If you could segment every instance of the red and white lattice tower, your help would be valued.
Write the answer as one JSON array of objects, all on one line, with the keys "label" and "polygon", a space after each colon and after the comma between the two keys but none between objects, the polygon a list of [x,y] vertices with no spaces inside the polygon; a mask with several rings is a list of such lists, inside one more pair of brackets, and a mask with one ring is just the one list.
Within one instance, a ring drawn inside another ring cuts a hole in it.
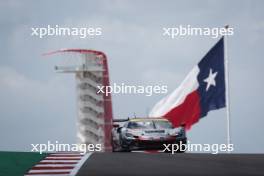
[{"label": "red and white lattice tower", "polygon": [[110,93],[107,97],[105,94],[98,94],[98,86],[109,86],[109,75],[106,55],[102,52],[93,50],[77,49],[65,49],[48,53],[47,55],[59,54],[64,57],[62,57],[62,61],[59,66],[55,66],[55,71],[62,73],[71,73],[75,74],[76,81],[77,97],[77,111],[78,115],[77,120],[77,133],[78,143],[83,144],[101,144],[103,151],[107,151],[111,150],[112,107],[111,97]]}]

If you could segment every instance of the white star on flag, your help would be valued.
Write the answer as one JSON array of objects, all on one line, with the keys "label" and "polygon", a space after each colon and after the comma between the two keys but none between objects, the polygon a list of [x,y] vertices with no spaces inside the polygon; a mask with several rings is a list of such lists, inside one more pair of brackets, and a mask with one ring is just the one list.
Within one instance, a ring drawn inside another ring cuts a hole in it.
[{"label": "white star on flag", "polygon": [[208,76],[205,80],[204,78],[204,82],[208,83],[207,84],[206,91],[208,91],[211,85],[216,86],[215,77],[217,76],[217,72],[212,73],[212,69],[211,68]]}]

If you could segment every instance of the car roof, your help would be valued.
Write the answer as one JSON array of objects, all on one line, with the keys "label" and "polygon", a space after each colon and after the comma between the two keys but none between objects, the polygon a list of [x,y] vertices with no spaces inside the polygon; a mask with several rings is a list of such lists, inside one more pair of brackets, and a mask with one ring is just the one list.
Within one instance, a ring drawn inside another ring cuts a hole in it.
[{"label": "car roof", "polygon": [[147,121],[169,121],[167,119],[163,118],[132,118],[134,119],[129,119],[129,121],[134,122]]}]

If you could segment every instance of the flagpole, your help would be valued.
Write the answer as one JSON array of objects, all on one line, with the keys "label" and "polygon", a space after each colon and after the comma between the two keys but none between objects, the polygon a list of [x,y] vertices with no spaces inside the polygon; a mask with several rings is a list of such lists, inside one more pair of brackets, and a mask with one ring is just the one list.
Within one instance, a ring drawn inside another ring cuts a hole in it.
[{"label": "flagpole", "polygon": [[[229,94],[229,74],[228,65],[229,67],[227,52],[227,35],[225,35],[224,38],[224,52],[225,68],[225,81],[226,91],[225,89],[226,93],[225,95],[226,101],[226,114],[227,130],[227,145],[229,146],[231,143],[230,125],[230,106],[229,97],[230,99]],[[230,25],[226,25],[225,27],[227,31],[229,27],[229,26]]]}]

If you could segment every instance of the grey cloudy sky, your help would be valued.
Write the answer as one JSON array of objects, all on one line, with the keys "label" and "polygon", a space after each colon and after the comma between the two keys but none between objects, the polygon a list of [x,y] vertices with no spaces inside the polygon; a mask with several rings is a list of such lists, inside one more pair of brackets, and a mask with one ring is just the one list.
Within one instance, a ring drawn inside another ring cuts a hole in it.
[{"label": "grey cloudy sky", "polygon": [[[263,1],[199,1],[195,0],[189,1],[113,1],[74,1],[70,2],[49,0],[45,1],[0,1],[0,22],[1,26],[0,39],[0,140],[0,150],[14,150],[29,151],[31,143],[45,143],[49,140],[65,143],[75,143],[75,136],[76,104],[74,75],[56,74],[54,70],[54,59],[43,57],[42,53],[62,48],[83,48],[101,50],[108,55],[111,83],[122,83],[142,85],[166,84],[170,92],[177,87],[191,69],[218,40],[207,36],[192,36],[170,39],[162,36],[162,27],[170,27],[189,24],[198,27],[222,27],[226,24],[230,24],[234,29],[234,36],[228,38],[228,54],[230,59],[231,133],[236,152],[264,152],[263,127],[264,120],[262,115],[263,101],[263,58],[264,24]],[[188,135],[192,143],[226,143],[225,109],[213,111],[192,128]],[[135,113],[139,116],[145,116],[147,111],[165,95],[155,95],[148,97],[141,95],[113,95],[114,117],[124,117],[131,116]],[[42,39],[31,36],[31,27],[41,27],[56,25],[72,27],[82,27],[97,26],[102,27],[103,36],[92,39],[80,39],[72,37],[50,37]]]}]

